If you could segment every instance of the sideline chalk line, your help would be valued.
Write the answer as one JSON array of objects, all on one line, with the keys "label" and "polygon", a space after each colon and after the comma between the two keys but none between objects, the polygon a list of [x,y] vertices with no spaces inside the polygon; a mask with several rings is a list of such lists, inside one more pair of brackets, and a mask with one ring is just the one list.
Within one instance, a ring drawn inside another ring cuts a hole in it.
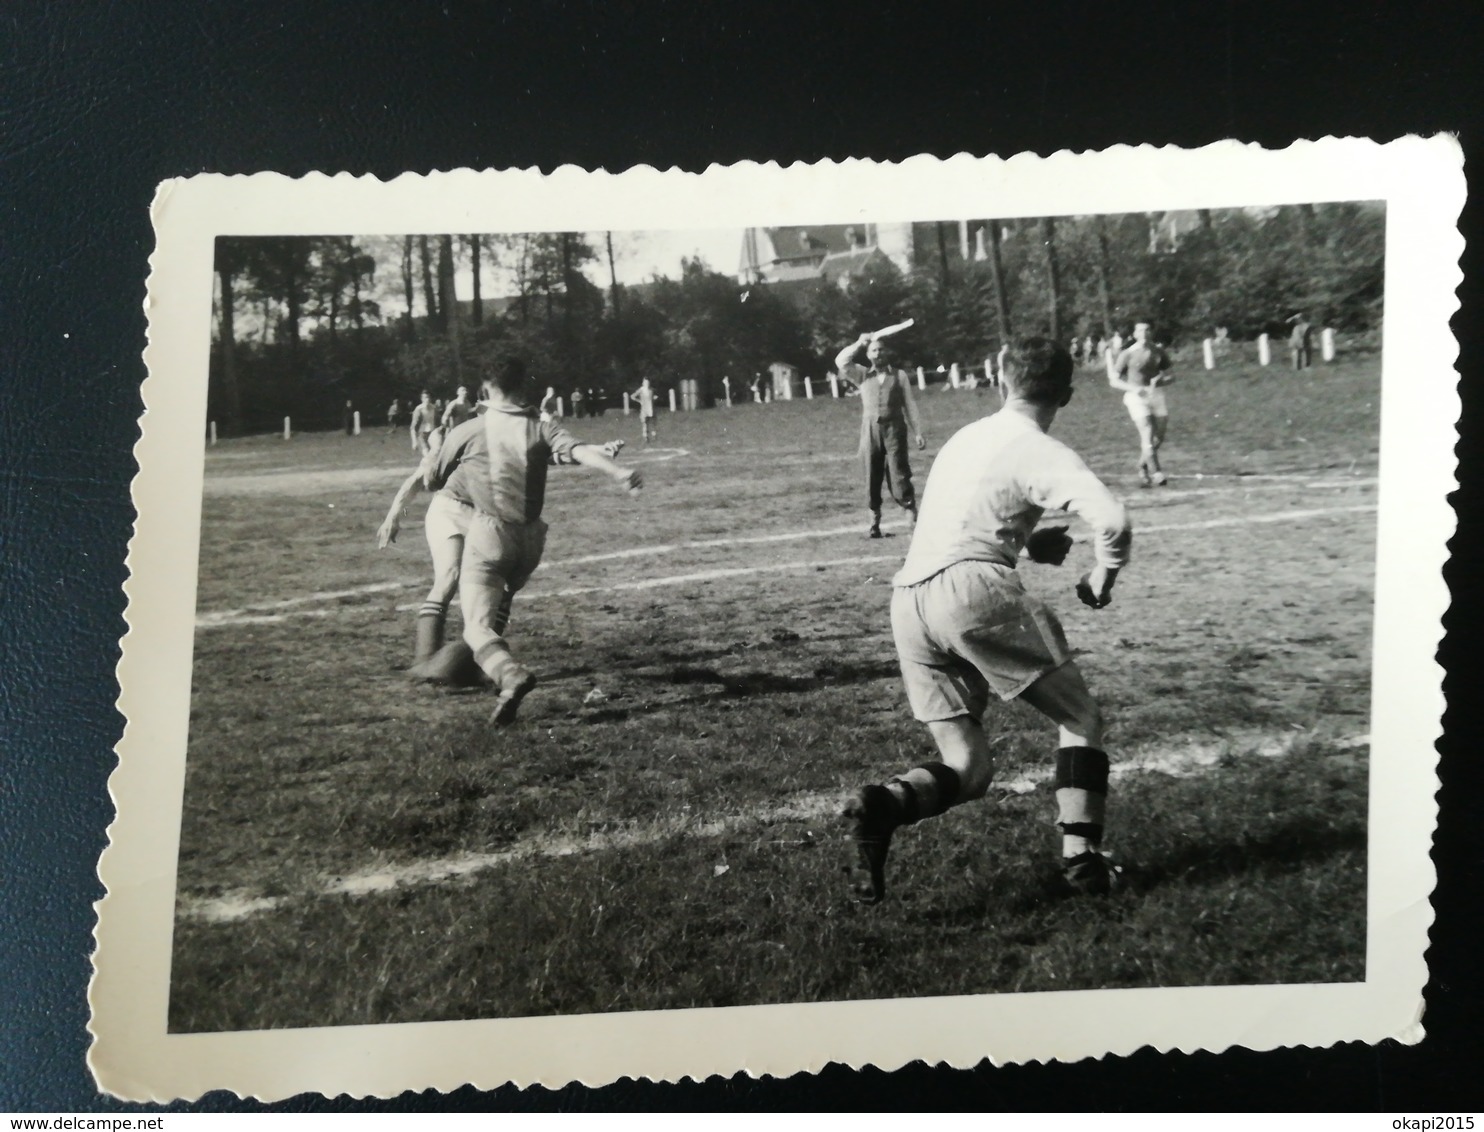
[{"label": "sideline chalk line", "polygon": [[[464,879],[500,866],[537,858],[555,858],[644,847],[678,835],[709,840],[752,827],[787,821],[814,821],[837,816],[849,792],[842,790],[799,794],[782,802],[708,817],[683,812],[641,822],[588,823],[622,827],[585,833],[550,833],[526,837],[505,850],[413,861],[324,878],[317,885],[294,896],[263,896],[244,889],[214,897],[194,897],[182,893],[177,901],[177,918],[215,923],[233,922],[270,911],[295,899],[372,895],[402,888],[434,885]],[[1274,758],[1290,755],[1308,733],[1296,729],[1279,735],[1252,730],[1214,738],[1204,737],[1176,745],[1138,747],[1110,768],[1114,779],[1148,772],[1183,778],[1198,775],[1231,755]],[[1043,771],[996,781],[990,788],[1003,794],[1025,795],[1036,790],[1052,777]],[[1368,745],[1369,735],[1353,735],[1329,741],[1341,750]]]},{"label": "sideline chalk line", "polygon": [[[901,555],[869,555],[823,560],[805,560],[745,567],[725,568],[601,585],[522,593],[522,602],[558,597],[652,589],[760,574],[901,561]],[[307,610],[295,609],[299,605],[366,596],[426,585],[426,580],[380,583],[348,590],[330,591],[197,615],[196,629],[206,629],[272,623],[298,617],[324,617],[353,607]],[[546,563],[549,568],[629,558],[657,556],[684,550],[825,538],[858,533],[858,526],[824,531],[810,531],[649,546]],[[1135,525],[1135,538],[1149,534],[1216,529],[1244,525],[1289,522],[1375,511],[1378,505],[1370,503],[1334,508],[1313,508],[1244,516],[1228,516],[1183,523]],[[903,529],[906,523],[883,524],[890,529]],[[1079,534],[1073,541],[1086,542],[1088,536]],[[398,611],[413,607],[398,605]]]}]

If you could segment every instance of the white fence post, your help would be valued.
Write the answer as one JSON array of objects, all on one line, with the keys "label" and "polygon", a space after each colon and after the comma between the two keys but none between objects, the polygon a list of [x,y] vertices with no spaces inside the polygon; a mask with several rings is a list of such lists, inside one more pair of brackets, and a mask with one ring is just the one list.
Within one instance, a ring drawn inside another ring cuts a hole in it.
[{"label": "white fence post", "polygon": [[922,366],[918,366],[916,371],[918,390],[925,390],[926,386],[924,370]]},{"label": "white fence post", "polygon": [[353,435],[359,436],[361,433],[361,413],[357,410],[353,412]]},{"label": "white fence post", "polygon": [[960,387],[961,377],[959,366],[957,362],[953,362],[950,366],[949,373],[949,382],[952,388],[957,389]]},{"label": "white fence post", "polygon": [[630,395],[628,391],[623,391],[623,412],[625,416],[630,415],[631,410],[630,401]]},{"label": "white fence post", "polygon": [[1002,346],[997,357],[997,371],[1002,378],[1004,371],[1005,358],[1009,349],[1008,344]]},{"label": "white fence post", "polygon": [[672,413],[677,410],[676,395],[675,389],[672,387],[669,391],[669,408]]},{"label": "white fence post", "polygon": [[723,380],[725,405],[728,408],[732,407],[731,386],[729,376],[724,376]]},{"label": "white fence post", "polygon": [[287,440],[291,439],[291,421],[290,417],[286,416],[283,422],[283,439],[287,441]]},{"label": "white fence post", "polygon": [[564,397],[558,396],[555,401],[555,413],[556,417],[561,418],[565,417],[564,404]]},{"label": "white fence post", "polygon": [[1203,359],[1205,369],[1210,370],[1214,369],[1215,363],[1213,341],[1209,338],[1203,339]]},{"label": "white fence post", "polygon": [[1271,351],[1268,333],[1263,333],[1259,335],[1258,342],[1259,363],[1263,366],[1268,366],[1271,361]]},{"label": "white fence post", "polygon": [[806,399],[813,399],[814,396],[812,384],[812,378],[805,376],[804,381]]},{"label": "white fence post", "polygon": [[1334,328],[1324,328],[1321,333],[1321,351],[1323,360],[1327,363],[1333,362],[1336,353]]},{"label": "white fence post", "polygon": [[214,420],[209,422],[209,443],[214,446],[217,442],[217,425]]},{"label": "white fence post", "polygon": [[839,388],[839,381],[837,373],[831,372],[828,376],[831,389],[832,398],[838,399],[840,395]]}]

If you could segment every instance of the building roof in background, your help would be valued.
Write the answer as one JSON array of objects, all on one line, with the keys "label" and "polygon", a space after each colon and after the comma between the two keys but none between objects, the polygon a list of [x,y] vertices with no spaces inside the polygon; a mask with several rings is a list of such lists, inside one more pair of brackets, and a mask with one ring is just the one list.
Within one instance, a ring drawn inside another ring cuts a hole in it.
[{"label": "building roof in background", "polygon": [[773,248],[776,261],[817,260],[822,256],[852,250],[848,233],[853,229],[860,242],[864,242],[866,235],[866,225],[824,225],[777,227],[764,229]]},{"label": "building roof in background", "polygon": [[885,262],[890,262],[883,251],[878,247],[862,247],[852,250],[828,254],[817,269],[817,275],[834,284],[839,285],[844,281],[860,274],[873,259],[878,257]]}]

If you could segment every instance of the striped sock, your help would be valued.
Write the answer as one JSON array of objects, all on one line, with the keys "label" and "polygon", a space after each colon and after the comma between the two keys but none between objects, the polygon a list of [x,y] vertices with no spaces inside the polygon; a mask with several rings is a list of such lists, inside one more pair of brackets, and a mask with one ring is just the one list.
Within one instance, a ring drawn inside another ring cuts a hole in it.
[{"label": "striped sock", "polygon": [[1064,859],[1099,849],[1103,835],[1109,772],[1109,757],[1100,749],[1088,747],[1067,747],[1058,749],[1055,782],[1055,790],[1059,813],[1058,823],[1062,832],[1062,851]]},{"label": "striped sock", "polygon": [[957,802],[961,788],[960,776],[955,770],[940,762],[926,764],[894,777],[884,785],[897,801],[901,811],[901,824],[908,824],[943,813]]}]

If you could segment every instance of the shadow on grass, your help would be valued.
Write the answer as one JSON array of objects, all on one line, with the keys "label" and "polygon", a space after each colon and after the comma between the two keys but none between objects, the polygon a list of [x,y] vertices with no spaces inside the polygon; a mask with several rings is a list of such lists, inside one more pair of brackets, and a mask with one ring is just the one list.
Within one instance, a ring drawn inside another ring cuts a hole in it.
[{"label": "shadow on grass", "polygon": [[1345,852],[1365,852],[1367,840],[1364,828],[1317,828],[1294,821],[1237,842],[1185,843],[1163,857],[1126,865],[1125,880],[1130,888],[1140,892],[1174,882],[1207,882],[1240,877],[1249,873],[1286,874]]},{"label": "shadow on grass", "polygon": [[702,685],[714,689],[679,701],[671,700],[644,706],[601,709],[583,717],[589,722],[615,722],[683,706],[726,699],[741,699],[785,693],[802,694],[829,688],[869,682],[898,675],[898,667],[893,663],[878,663],[859,665],[844,663],[818,666],[812,675],[791,675],[758,671],[728,674],[722,674],[711,668],[681,666],[659,673],[637,674],[636,678],[666,685]]}]

